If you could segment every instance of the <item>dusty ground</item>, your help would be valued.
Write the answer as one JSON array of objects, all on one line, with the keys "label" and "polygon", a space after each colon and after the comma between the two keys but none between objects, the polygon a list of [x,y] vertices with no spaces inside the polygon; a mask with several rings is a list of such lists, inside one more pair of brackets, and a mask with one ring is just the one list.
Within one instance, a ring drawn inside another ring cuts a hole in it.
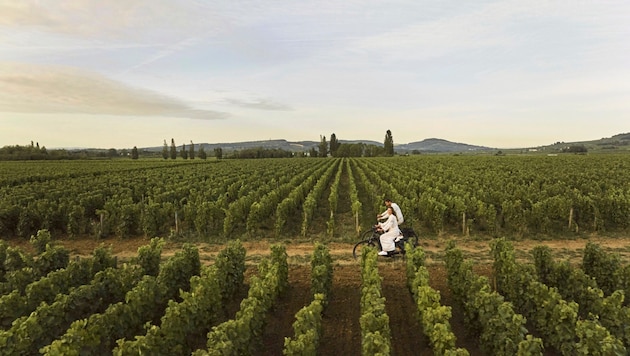
[{"label": "dusty ground", "polygon": [[[360,355],[360,278],[359,263],[352,258],[352,243],[329,243],[328,247],[334,259],[333,285],[329,303],[323,318],[323,332],[319,350],[321,355]],[[311,242],[284,242],[289,256],[290,274],[290,288],[280,299],[268,318],[259,355],[281,355],[285,337],[293,335],[292,325],[295,313],[311,301],[309,258],[314,246]],[[384,259],[379,262],[379,272],[383,279],[383,292],[387,301],[386,310],[390,318],[393,351],[394,355],[433,354],[415,318],[415,306],[406,285],[405,267],[403,260]],[[528,251],[536,245],[545,244],[553,249],[555,258],[568,259],[579,264],[587,241],[598,243],[606,250],[619,253],[626,263],[630,258],[630,238],[610,238],[594,237],[589,239],[544,241],[526,240],[514,242],[519,258],[529,259]],[[131,239],[91,240],[62,240],[57,242],[70,249],[73,255],[87,256],[99,245],[109,246],[122,263],[136,255],[138,247],[149,243],[145,238]],[[446,274],[441,257],[447,242],[446,238],[420,241],[426,252],[432,287],[440,291],[443,304],[453,306],[451,293],[447,285]],[[457,243],[467,256],[477,262],[475,268],[477,273],[491,277],[492,272],[489,241],[476,241],[459,238]],[[468,335],[461,311],[454,305],[451,323],[458,340],[458,346],[466,348],[473,355],[482,355],[473,336]],[[247,251],[248,277],[255,273],[255,264],[269,252],[270,241],[247,241],[243,243]],[[197,243],[203,263],[211,264],[214,257],[224,246],[218,244]],[[170,242],[165,245],[163,257],[171,256],[182,244]],[[31,248],[27,242],[11,242],[27,250]],[[239,301],[235,301],[233,308],[235,313]],[[241,293],[240,298],[247,294]]]},{"label": "dusty ground", "polygon": [[[538,245],[550,246],[556,259],[567,259],[575,263],[580,263],[586,242],[592,242],[598,244],[608,251],[618,253],[626,263],[630,260],[630,237],[610,237],[592,236],[588,238],[572,239],[538,240],[525,239],[513,241],[518,257],[522,259],[530,259],[530,249]],[[479,240],[456,237],[440,237],[442,238],[421,239],[418,244],[425,250],[427,257],[427,265],[441,264],[443,253],[448,241],[452,239],[456,240],[457,246],[464,251],[466,257],[470,258],[480,263],[491,263],[490,248],[490,239]],[[111,249],[112,253],[122,261],[128,260],[137,255],[137,248],[150,242],[147,238],[135,238],[125,239],[113,238],[98,240],[89,238],[75,240],[67,239],[55,240],[55,242],[64,246],[69,249],[73,255],[82,256],[88,256],[97,246],[104,246]],[[247,258],[249,263],[254,264],[263,256],[269,254],[269,246],[274,243],[282,243],[286,246],[290,264],[308,263],[313,247],[313,242],[285,239],[280,241],[267,240],[249,241],[244,241],[243,244],[247,251]],[[331,242],[327,245],[337,265],[357,264],[352,257],[353,243],[337,242]],[[223,248],[223,244],[194,243],[199,248],[201,259],[210,264],[214,256]],[[181,247],[182,242],[167,242],[163,249],[163,257],[168,257]],[[6,240],[9,244],[18,246],[26,251],[32,251],[32,247],[27,240]]]}]

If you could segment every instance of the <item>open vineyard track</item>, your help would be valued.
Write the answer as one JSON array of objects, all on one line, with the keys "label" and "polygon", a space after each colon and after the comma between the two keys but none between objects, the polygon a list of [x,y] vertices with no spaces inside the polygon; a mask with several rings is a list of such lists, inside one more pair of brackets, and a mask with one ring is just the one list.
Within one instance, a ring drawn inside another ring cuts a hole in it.
[{"label": "open vineyard track", "polygon": [[[555,257],[559,259],[566,259],[573,263],[580,263],[585,245],[590,242],[600,245],[605,251],[617,253],[625,263],[630,261],[630,237],[620,236],[615,238],[594,235],[586,239],[563,239],[547,240],[525,239],[513,241],[518,258],[529,259],[531,250],[536,246],[543,245],[550,247],[553,251]],[[425,239],[421,237],[419,243],[427,255],[426,265],[443,264],[443,253],[448,240],[456,240],[458,247],[463,250],[466,258],[470,258],[479,263],[492,263],[490,252],[490,239],[482,240],[472,239],[453,236]],[[150,241],[146,238],[128,238],[86,239],[65,239],[55,240],[55,243],[65,247],[75,256],[88,257],[98,246],[104,246],[111,249],[113,255],[118,256],[119,260],[124,262],[137,255],[137,249]],[[247,251],[247,264],[255,264],[263,257],[270,253],[270,245],[277,243],[285,243],[290,264],[307,264],[314,247],[314,243],[305,239],[284,239],[280,240],[265,239],[253,241],[242,241],[243,245]],[[352,256],[352,248],[354,243],[340,242],[330,242],[326,244],[333,258],[336,265],[358,265]],[[199,250],[202,263],[210,264],[216,255],[225,245],[218,243],[195,243]],[[27,240],[19,239],[6,240],[6,242],[27,252],[33,252],[33,247]],[[181,248],[182,242],[166,242],[162,255],[165,259]]]}]

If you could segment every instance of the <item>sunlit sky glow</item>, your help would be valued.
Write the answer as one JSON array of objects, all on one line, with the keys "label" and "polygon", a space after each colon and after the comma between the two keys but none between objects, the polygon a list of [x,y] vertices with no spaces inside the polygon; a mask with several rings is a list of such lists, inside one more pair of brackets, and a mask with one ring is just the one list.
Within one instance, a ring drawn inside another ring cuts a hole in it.
[{"label": "sunlit sky glow", "polygon": [[524,147],[596,139],[630,131],[630,1],[451,1],[401,0],[397,1],[161,0],[0,0],[0,146],[37,142],[50,148],[67,147],[123,148],[157,146],[173,138],[176,143],[214,143],[279,139],[316,141],[335,132],[338,139],[383,141],[386,129],[391,129],[396,144],[432,138],[499,148]]}]

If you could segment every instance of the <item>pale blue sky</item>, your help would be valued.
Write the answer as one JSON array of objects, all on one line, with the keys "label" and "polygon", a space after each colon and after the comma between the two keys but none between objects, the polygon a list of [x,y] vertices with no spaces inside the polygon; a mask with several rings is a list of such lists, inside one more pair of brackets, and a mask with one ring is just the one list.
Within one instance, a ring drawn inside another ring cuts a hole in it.
[{"label": "pale blue sky", "polygon": [[176,143],[211,143],[273,139],[312,140],[335,133],[339,139],[365,139],[383,141],[386,129],[392,130],[395,143],[407,143],[435,137],[457,142],[501,148],[524,147],[601,138],[630,131],[630,1],[448,1],[404,0],[395,1],[159,0],[0,0],[0,146],[37,142],[48,147],[81,147],[120,148],[158,146],[174,137]]}]

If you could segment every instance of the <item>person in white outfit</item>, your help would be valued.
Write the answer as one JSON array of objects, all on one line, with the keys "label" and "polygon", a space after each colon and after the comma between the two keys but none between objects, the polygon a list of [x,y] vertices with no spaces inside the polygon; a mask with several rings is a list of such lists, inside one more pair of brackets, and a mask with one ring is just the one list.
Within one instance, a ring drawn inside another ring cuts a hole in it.
[{"label": "person in white outfit", "polygon": [[[399,205],[393,202],[389,199],[388,198],[384,200],[384,203],[389,210],[390,206],[394,211],[396,214],[398,225],[400,225],[404,223],[404,217],[400,208]],[[388,209],[382,213],[377,215],[377,220],[385,219],[389,217]]]},{"label": "person in white outfit", "polygon": [[395,250],[395,239],[399,236],[400,232],[398,225],[398,220],[396,214],[392,206],[387,208],[388,217],[385,222],[380,222],[376,225],[378,229],[384,232],[380,237],[381,247],[382,245],[382,251],[379,252],[378,255],[385,256],[390,252]]}]

